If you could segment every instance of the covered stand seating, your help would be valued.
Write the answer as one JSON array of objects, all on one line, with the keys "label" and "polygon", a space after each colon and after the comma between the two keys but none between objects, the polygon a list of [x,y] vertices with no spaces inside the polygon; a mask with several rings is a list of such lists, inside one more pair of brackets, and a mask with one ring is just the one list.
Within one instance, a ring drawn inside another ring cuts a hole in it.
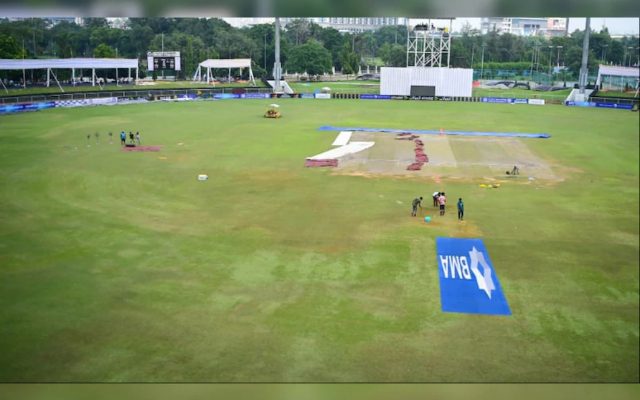
[{"label": "covered stand seating", "polygon": [[627,88],[633,89],[637,95],[640,87],[639,83],[640,77],[640,68],[634,67],[613,66],[600,64],[599,66],[596,84],[601,90],[623,90]]},{"label": "covered stand seating", "polygon": [[[128,69],[128,77],[131,78],[131,69],[135,69],[136,77],[138,81],[138,59],[102,58],[68,58],[66,59],[0,59],[0,70],[26,70],[47,69],[47,74],[46,87],[50,86],[51,75],[62,91],[64,92],[53,70],[58,69],[71,69],[72,73],[72,82],[76,83],[76,70],[91,70],[92,87],[96,85],[96,69],[116,69],[116,82],[118,69]],[[22,83],[26,88],[26,82]]]},{"label": "covered stand seating", "polygon": [[[238,68],[241,70],[244,68],[249,68],[249,79],[254,87],[256,84],[251,67],[251,61],[250,57],[245,59],[209,59],[204,61],[199,64],[193,78],[194,81],[201,81],[206,80],[207,84],[215,80],[211,72],[212,69],[228,69],[228,76],[230,81],[231,75],[231,68]],[[205,75],[202,74],[202,68],[206,69]]]}]

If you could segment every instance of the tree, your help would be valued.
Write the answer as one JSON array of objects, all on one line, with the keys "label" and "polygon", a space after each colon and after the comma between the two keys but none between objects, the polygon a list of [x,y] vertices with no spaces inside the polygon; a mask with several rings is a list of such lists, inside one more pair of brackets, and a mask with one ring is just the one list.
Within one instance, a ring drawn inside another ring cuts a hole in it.
[{"label": "tree", "polygon": [[622,64],[624,58],[624,54],[625,46],[621,41],[616,40],[612,42],[610,47],[607,51],[606,59],[616,64]]},{"label": "tree", "polygon": [[325,28],[321,30],[319,42],[320,41],[326,49],[330,51],[334,64],[339,70],[342,66],[341,62],[340,55],[343,43],[343,38],[341,34],[336,29],[330,28]]},{"label": "tree", "polygon": [[296,46],[306,42],[309,37],[311,33],[311,24],[313,23],[306,19],[298,18],[288,23],[285,27],[285,34],[291,43],[295,44]]},{"label": "tree", "polygon": [[480,34],[480,31],[477,29],[472,27],[470,23],[467,20],[463,26],[462,25],[461,31],[463,35],[471,36],[475,36]]},{"label": "tree", "polygon": [[373,32],[376,42],[380,47],[386,43],[390,44],[396,44],[405,45],[407,40],[407,27],[400,25],[395,26],[384,26],[378,29]]},{"label": "tree", "polygon": [[[45,19],[31,18],[12,21],[0,18],[0,57],[21,58],[24,47],[25,58],[40,57],[70,57],[113,56],[112,50],[117,49],[117,55],[128,58],[143,58],[147,51],[161,49],[161,35],[164,34],[165,49],[181,51],[184,75],[190,76],[200,61],[207,58],[224,58],[249,57],[268,74],[272,71],[274,60],[274,24],[257,25],[249,28],[235,28],[218,18],[130,18],[125,29],[110,28],[105,18],[88,18],[82,26],[67,22],[52,25]],[[406,62],[406,26],[386,26],[374,31],[350,34],[343,34],[332,28],[324,28],[307,20],[298,19],[287,25],[282,35],[281,46],[281,61],[292,71],[292,67],[306,69],[307,63],[300,60],[300,55],[305,49],[323,47],[329,54],[329,60],[340,70],[347,73],[356,73],[364,57],[376,57],[371,62],[377,62],[379,57],[389,66],[404,66]],[[530,71],[536,45],[539,50],[538,55],[539,71],[546,72],[550,63],[555,64],[558,57],[560,63],[571,67],[571,71],[577,74],[581,62],[583,31],[576,30],[568,37],[555,37],[548,40],[543,37],[525,37],[493,32],[483,35],[469,26],[462,27],[462,35],[452,37],[451,65],[480,68],[483,45],[485,75],[488,69]],[[632,60],[637,60],[638,38],[611,38],[607,29],[591,33],[589,63],[592,73],[602,57],[606,63],[622,64],[623,59],[629,60],[629,47],[633,47]],[[327,55],[323,53],[320,70],[329,71],[332,65],[325,66]],[[288,62],[291,54],[298,58]],[[313,45],[299,48],[313,41]]]},{"label": "tree", "polygon": [[98,28],[105,28],[109,26],[107,21],[106,18],[85,18],[84,23],[85,27],[91,30]]},{"label": "tree", "polygon": [[220,34],[216,36],[216,40],[214,47],[221,57],[228,58],[251,57],[252,54],[258,54],[256,43],[239,31],[230,31],[228,32],[220,32]]},{"label": "tree", "polygon": [[358,72],[358,68],[360,63],[360,59],[356,53],[352,49],[352,44],[346,41],[343,46],[340,56],[342,67],[342,72],[345,74],[354,74]]},{"label": "tree", "polygon": [[94,50],[94,57],[97,58],[114,58],[115,56],[115,50],[110,46],[104,43],[100,43]]},{"label": "tree", "polygon": [[[261,70],[265,73],[274,62],[274,49],[275,45],[274,43],[275,29],[274,24],[260,24],[258,25],[254,25],[243,30],[243,34],[245,34],[253,41],[256,52],[252,58],[255,62],[257,66],[262,66]],[[257,73],[256,76],[262,76]]]},{"label": "tree", "polygon": [[402,67],[406,66],[406,51],[405,46],[398,44],[392,44],[386,43],[379,49],[379,55],[387,66],[396,67]]},{"label": "tree", "polygon": [[450,65],[457,68],[470,67],[471,63],[471,51],[466,47],[464,42],[460,40],[452,40],[451,44]]},{"label": "tree", "polygon": [[323,47],[321,43],[313,39],[302,45],[293,47],[290,52],[286,65],[286,69],[290,72],[307,72],[314,75],[330,72],[332,64],[331,55],[328,50]]},{"label": "tree", "polygon": [[[566,65],[573,74],[577,77],[579,73],[581,67],[582,59],[582,47],[572,46],[569,50],[566,55]],[[597,65],[597,61],[594,52],[590,49],[588,56],[588,70],[594,70]]]},{"label": "tree", "polygon": [[364,32],[360,35],[360,40],[358,41],[360,44],[360,53],[361,57],[375,57],[376,55],[377,45],[376,40],[372,32],[370,31],[368,32]]},{"label": "tree", "polygon": [[23,54],[22,49],[18,44],[15,39],[11,36],[0,34],[0,59],[4,58],[7,59],[22,58]]}]

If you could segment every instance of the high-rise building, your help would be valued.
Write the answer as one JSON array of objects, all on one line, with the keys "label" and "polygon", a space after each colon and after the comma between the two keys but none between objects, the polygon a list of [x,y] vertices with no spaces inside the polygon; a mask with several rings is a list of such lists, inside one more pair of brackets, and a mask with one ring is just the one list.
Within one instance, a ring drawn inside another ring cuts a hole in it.
[{"label": "high-rise building", "polygon": [[[304,18],[323,27],[330,27],[344,33],[364,32],[365,31],[374,30],[386,26],[405,25],[405,18],[395,17],[316,17],[314,18]],[[296,18],[281,18],[281,21],[284,26]]]},{"label": "high-rise building", "polygon": [[494,31],[498,33],[508,33],[520,36],[527,36],[546,35],[548,28],[548,18],[535,18],[513,17],[509,18],[499,17],[493,17],[489,18],[481,18],[481,33],[485,34]]},{"label": "high-rise building", "polygon": [[547,25],[546,36],[550,37],[554,37],[563,36],[566,34],[567,26],[566,24],[567,20],[566,18],[552,18],[547,18]]}]

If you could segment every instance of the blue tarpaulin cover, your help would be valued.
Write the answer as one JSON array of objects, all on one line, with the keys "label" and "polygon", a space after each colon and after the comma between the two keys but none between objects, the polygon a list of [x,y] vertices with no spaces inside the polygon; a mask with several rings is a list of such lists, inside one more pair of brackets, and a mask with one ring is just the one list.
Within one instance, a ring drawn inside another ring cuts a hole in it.
[{"label": "blue tarpaulin cover", "polygon": [[544,133],[528,133],[506,132],[486,132],[464,131],[451,131],[443,130],[442,132],[439,130],[420,130],[402,129],[380,128],[348,127],[321,126],[318,130],[325,131],[351,131],[374,132],[394,133],[395,134],[401,133],[424,134],[442,134],[458,136],[482,136],[505,137],[539,138],[550,138],[551,135]]}]

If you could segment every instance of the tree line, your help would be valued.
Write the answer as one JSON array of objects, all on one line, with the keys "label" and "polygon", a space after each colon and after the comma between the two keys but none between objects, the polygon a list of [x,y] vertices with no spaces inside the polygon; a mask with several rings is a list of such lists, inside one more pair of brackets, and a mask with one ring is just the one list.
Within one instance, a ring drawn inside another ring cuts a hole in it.
[{"label": "tree line", "polygon": [[[252,58],[255,77],[266,77],[271,74],[274,61],[274,24],[263,24],[237,28],[220,19],[174,18],[130,18],[124,29],[110,27],[105,18],[86,18],[82,26],[64,21],[53,25],[48,19],[34,19],[12,21],[0,19],[0,58],[35,58],[104,57],[138,58],[145,65],[147,51],[160,51],[163,46],[166,51],[181,51],[183,69],[181,78],[192,77],[199,62],[211,58]],[[330,73],[333,68],[346,74],[356,73],[361,65],[406,66],[406,26],[385,26],[376,30],[357,33],[342,33],[330,27],[325,28],[305,19],[296,19],[286,25],[281,36],[281,59],[284,71],[314,74]],[[495,68],[525,70],[534,66],[541,71],[557,65],[565,65],[574,77],[580,69],[584,31],[577,30],[567,36],[548,39],[540,36],[527,37],[491,32],[483,35],[466,24],[459,35],[452,36],[450,62],[451,67],[474,68]],[[613,39],[605,28],[598,32],[592,31],[590,37],[589,67],[593,72],[599,63],[633,65],[638,63],[638,38],[628,37]]]}]

